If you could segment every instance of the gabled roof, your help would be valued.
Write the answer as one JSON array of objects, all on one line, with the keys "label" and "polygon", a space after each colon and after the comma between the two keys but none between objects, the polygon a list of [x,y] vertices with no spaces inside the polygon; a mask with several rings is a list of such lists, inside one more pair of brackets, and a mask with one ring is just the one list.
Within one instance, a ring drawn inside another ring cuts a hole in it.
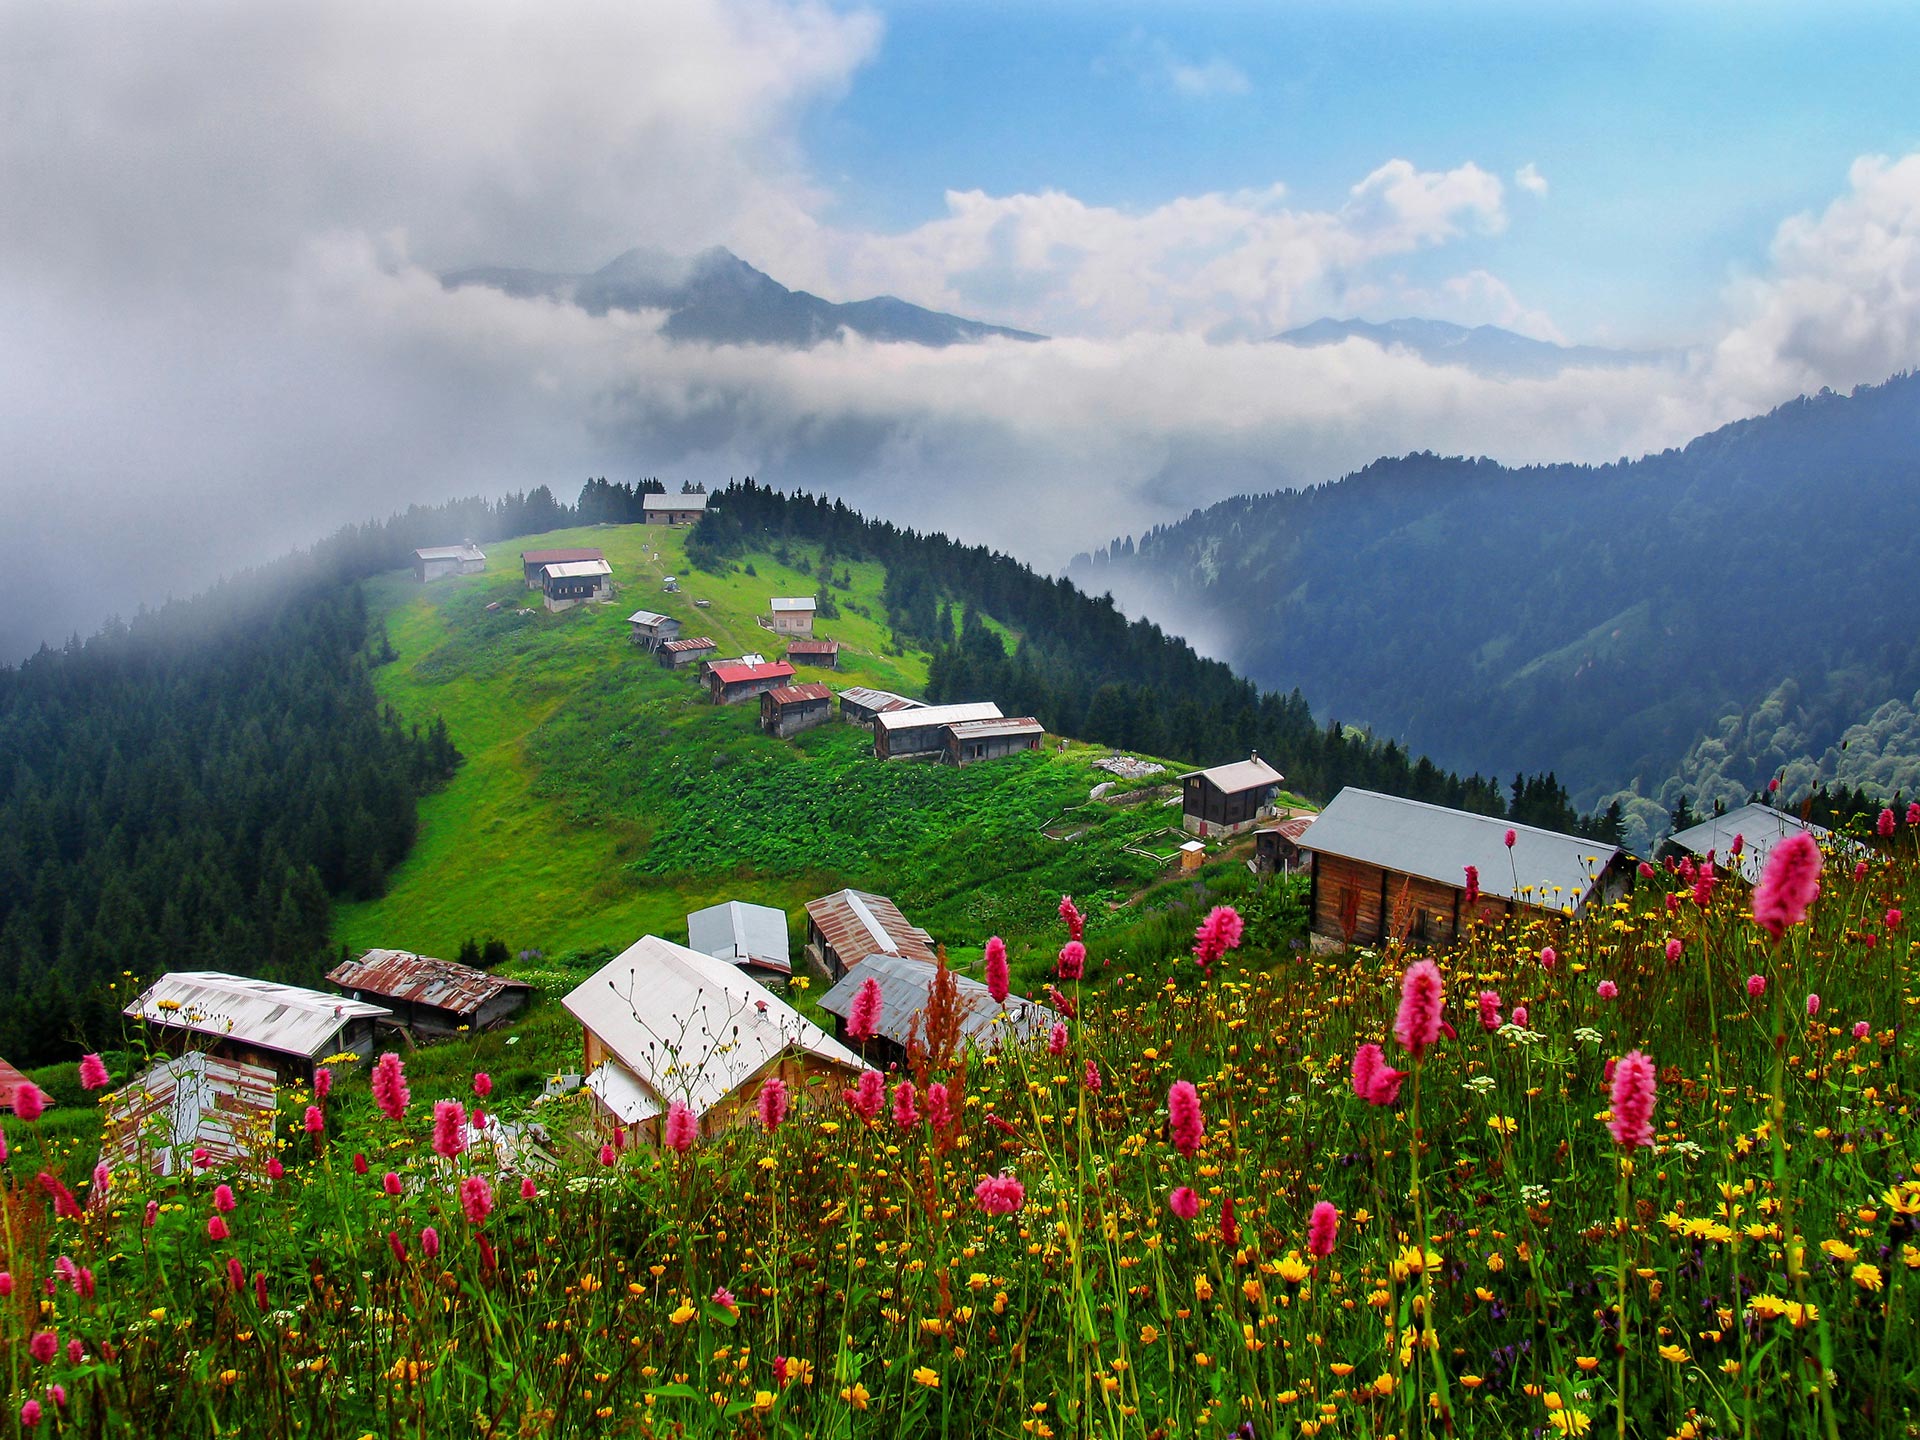
[{"label": "gabled roof", "polygon": [[460,545],[418,548],[413,552],[416,558],[422,561],[443,560],[484,561],[486,557],[483,551],[478,547],[469,543],[464,543]]},{"label": "gabled roof", "polygon": [[794,639],[787,644],[787,655],[837,654],[841,647],[841,643],[838,639],[824,638]]},{"label": "gabled roof", "polygon": [[689,651],[717,649],[717,642],[710,637],[688,637],[665,642],[660,648],[665,651],[675,653],[684,653]]},{"label": "gabled roof", "polygon": [[726,685],[756,680],[791,678],[795,673],[792,667],[782,662],[766,663],[723,663],[711,665],[709,673]]},{"label": "gabled roof", "polygon": [[1036,735],[1044,733],[1044,728],[1036,718],[1030,717],[1009,718],[1003,717],[950,723],[948,728],[955,737],[962,740],[1005,735]]},{"label": "gabled roof", "polygon": [[793,1010],[785,1001],[727,961],[647,935],[567,994],[562,1003],[614,1056],[625,1073],[602,1076],[597,1093],[614,1089],[629,1110],[651,1104],[657,1114],[677,1099],[700,1115],[727,1097],[771,1061],[791,1049],[799,1049],[855,1073],[864,1067],[859,1057]]},{"label": "gabled roof", "polygon": [[650,512],[697,510],[705,511],[709,496],[703,492],[675,494],[661,494],[649,493],[643,497],[643,513]]},{"label": "gabled roof", "polygon": [[1002,718],[1000,708],[992,702],[969,703],[929,706],[883,712],[875,716],[875,726],[889,733],[899,730],[941,726],[961,722]]},{"label": "gabled roof", "polygon": [[842,702],[850,700],[856,705],[882,712],[909,709],[928,709],[923,702],[873,687],[855,686],[840,691]]},{"label": "gabled roof", "polygon": [[390,1018],[392,1012],[380,1006],[312,990],[218,972],[176,972],[163,976],[122,1013],[153,1025],[178,1028],[218,1038],[227,1038],[281,1053],[315,1059],[330,1052],[341,1029],[356,1018]]},{"label": "gabled roof", "polygon": [[765,693],[765,697],[770,699],[777,705],[797,704],[809,702],[831,702],[832,692],[827,685],[815,681],[796,685],[776,688]]},{"label": "gabled roof", "polygon": [[1282,774],[1255,755],[1246,761],[1235,762],[1181,775],[1182,781],[1198,774],[1222,792],[1231,794],[1278,785],[1285,779]]},{"label": "gabled roof", "polygon": [[645,610],[638,610],[628,617],[628,622],[652,628],[665,623],[672,623],[672,617],[656,612]]},{"label": "gabled roof", "polygon": [[484,1004],[512,990],[530,990],[531,986],[458,963],[397,950],[372,948],[358,959],[344,962],[328,973],[328,981],[344,989],[376,994],[384,999],[402,1000],[467,1015],[477,1013]]},{"label": "gabled roof", "polygon": [[519,552],[524,566],[537,566],[558,563],[567,563],[591,560],[604,560],[604,552],[598,548],[574,547],[569,548],[534,550]]},{"label": "gabled roof", "polygon": [[806,903],[806,911],[829,945],[843,961],[876,953],[892,953],[930,963],[937,958],[923,931],[911,925],[889,897],[847,889]]},{"label": "gabled roof", "polygon": [[276,1117],[276,1080],[272,1070],[193,1051],[152,1066],[111,1097],[105,1113],[100,1160],[111,1168],[132,1165],[165,1177],[189,1169],[195,1148],[208,1150],[215,1166],[246,1163],[272,1150]]},{"label": "gabled roof", "polygon": [[13,1090],[21,1084],[26,1083],[27,1077],[21,1072],[4,1060],[0,1058],[0,1109],[11,1111]]},{"label": "gabled roof", "polygon": [[603,558],[577,561],[549,563],[543,569],[548,579],[563,579],[607,576],[611,574],[611,566]]},{"label": "gabled roof", "polygon": [[1727,867],[1732,843],[1736,836],[1743,838],[1742,853],[1738,862],[1740,873],[1751,883],[1758,883],[1767,857],[1774,845],[1790,835],[1805,832],[1822,841],[1832,832],[1765,804],[1750,803],[1673,834],[1667,843],[1701,857],[1712,851],[1717,865]]},{"label": "gabled roof", "polygon": [[786,914],[781,910],[762,905],[740,902],[727,902],[691,913],[687,918],[690,948],[734,964],[750,963],[792,973]]},{"label": "gabled roof", "polygon": [[810,611],[816,609],[816,597],[803,597],[777,598],[770,599],[770,609],[775,613],[784,613]]},{"label": "gabled roof", "polygon": [[[1617,846],[1490,817],[1348,787],[1325,808],[1300,842],[1303,850],[1355,860],[1394,872],[1429,879],[1456,889],[1465,887],[1464,867],[1476,866],[1483,895],[1551,909],[1569,905],[1577,911],[1596,880],[1620,852]],[[1517,838],[1511,851],[1503,842],[1510,828]]]},{"label": "gabled roof", "polygon": [[[876,953],[851,967],[819,1001],[821,1009],[846,1019],[851,1015],[857,994],[867,978],[874,979],[881,993],[881,1010],[875,1033],[904,1048],[913,1032],[915,1018],[924,1012],[937,967],[925,961]],[[996,1049],[1008,1040],[1025,1040],[1048,1031],[1058,1018],[1050,1008],[1010,994],[1004,1006],[995,1002],[984,983],[954,973],[957,998],[963,1010],[960,1033],[985,1049]]]},{"label": "gabled roof", "polygon": [[1295,815],[1286,819],[1257,827],[1255,834],[1278,834],[1291,841],[1304,844],[1302,837],[1317,819],[1317,815]]}]

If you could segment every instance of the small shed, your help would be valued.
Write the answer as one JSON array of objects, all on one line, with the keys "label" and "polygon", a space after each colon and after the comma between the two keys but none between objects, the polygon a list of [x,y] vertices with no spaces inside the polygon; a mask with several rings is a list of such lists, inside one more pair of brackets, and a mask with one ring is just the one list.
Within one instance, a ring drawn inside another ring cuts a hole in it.
[{"label": "small shed", "polygon": [[347,1055],[346,1064],[365,1065],[373,1055],[375,1022],[391,1021],[393,1012],[382,1006],[304,988],[218,972],[174,972],[161,977],[122,1013],[143,1023],[156,1046],[177,1053],[201,1047],[220,1057],[272,1069],[280,1078],[309,1080],[325,1057]]},{"label": "small shed", "polygon": [[[1432,943],[1449,942],[1475,917],[1492,919],[1521,909],[1576,916],[1592,903],[1608,901],[1624,891],[1632,864],[1619,848],[1594,840],[1511,823],[1503,819],[1347,787],[1316,817],[1301,846],[1311,856],[1310,923],[1314,933],[1351,942],[1377,944],[1391,938]],[[1480,895],[1475,909],[1467,908],[1465,867],[1475,867]],[[1509,831],[1516,837],[1511,848],[1504,841]]]},{"label": "small shed", "polygon": [[882,711],[873,717],[874,753],[881,759],[944,755],[948,742],[947,727],[956,723],[1002,718],[1000,709],[990,701]]},{"label": "small shed", "polygon": [[583,1028],[583,1081],[603,1118],[620,1137],[658,1141],[667,1109],[676,1100],[693,1110],[704,1138],[719,1134],[749,1116],[762,1082],[778,1075],[796,1097],[815,1087],[836,1094],[864,1068],[859,1057],[734,964],[648,935],[606,964],[561,1001]]},{"label": "small shed", "polygon": [[841,718],[849,723],[870,727],[876,715],[903,710],[926,708],[923,702],[891,692],[870,687],[854,686],[840,692],[839,701]]},{"label": "small shed", "polygon": [[1274,823],[1262,826],[1254,832],[1255,850],[1253,865],[1255,872],[1263,874],[1290,873],[1302,860],[1303,837],[1314,821],[1314,815],[1295,815]]},{"label": "small shed", "polygon": [[11,1113],[13,1105],[13,1095],[16,1088],[27,1082],[27,1077],[21,1072],[3,1059],[0,1059],[0,1111]]},{"label": "small shed", "polygon": [[1189,832],[1203,837],[1239,834],[1256,826],[1284,777],[1255,753],[1248,760],[1182,774],[1182,826]]},{"label": "small shed", "polygon": [[397,950],[375,948],[356,959],[343,962],[328,974],[327,980],[361,1000],[390,1008],[399,1024],[416,1034],[445,1036],[464,1030],[477,1032],[498,1024],[525,1007],[531,997],[531,985],[457,963]]},{"label": "small shed", "polygon": [[152,1065],[111,1097],[105,1109],[100,1162],[113,1171],[132,1167],[164,1178],[190,1171],[195,1150],[206,1150],[215,1169],[235,1167],[246,1173],[263,1167],[273,1153],[277,1113],[275,1072],[270,1068],[224,1059],[196,1049]]},{"label": "small shed", "polygon": [[762,971],[785,978],[792,970],[786,915],[783,911],[764,905],[730,901],[688,914],[687,918],[690,948],[753,972]]},{"label": "small shed", "polygon": [[645,610],[638,610],[628,617],[631,643],[653,651],[662,645],[678,638],[681,630],[681,622],[662,613]]},{"label": "small shed", "polygon": [[832,692],[824,683],[809,683],[778,687],[761,693],[761,727],[778,738],[787,738],[804,730],[825,723],[831,718]]},{"label": "small shed", "polygon": [[816,610],[815,597],[773,598],[770,602],[770,628],[778,634],[811,637]]},{"label": "small shed", "polygon": [[423,583],[454,576],[483,573],[486,565],[486,557],[483,551],[468,540],[459,545],[416,549],[413,553],[417,578]]},{"label": "small shed", "polygon": [[1180,866],[1182,872],[1196,871],[1204,865],[1206,856],[1206,847],[1204,842],[1199,840],[1191,840],[1179,846]]},{"label": "small shed", "polygon": [[645,524],[683,526],[695,524],[706,513],[708,496],[702,492],[676,494],[646,494],[642,500],[643,519]]},{"label": "small shed", "polygon": [[[1743,878],[1750,884],[1757,883],[1771,849],[1790,834],[1809,833],[1819,842],[1831,839],[1831,831],[1762,803],[1750,803],[1673,834],[1657,851],[1660,859],[1687,853],[1700,859],[1712,853],[1717,868],[1725,870],[1736,862]],[[1737,862],[1730,861],[1734,839],[1741,839],[1741,853]]]},{"label": "small shed", "polygon": [[605,559],[584,561],[551,563],[544,567],[541,586],[548,611],[559,612],[580,604],[609,600],[612,593],[611,568]]},{"label": "small shed", "polygon": [[784,663],[747,660],[712,664],[707,669],[710,698],[715,704],[731,704],[754,697],[787,684],[794,676],[794,668]]},{"label": "small shed", "polygon": [[847,889],[806,903],[808,917],[806,958],[815,969],[830,980],[837,980],[854,964],[872,954],[889,954],[933,964],[937,958],[927,931],[911,925],[890,897]]},{"label": "small shed", "polygon": [[577,563],[605,559],[603,551],[597,548],[571,547],[520,552],[523,568],[523,577],[529,590],[541,589],[545,567],[550,564],[563,563]]},{"label": "small shed", "polygon": [[841,644],[838,640],[827,638],[812,639],[797,639],[790,642],[787,648],[785,657],[790,663],[801,664],[837,669]]},{"label": "small shed", "polygon": [[952,723],[946,727],[946,762],[962,767],[980,761],[1041,749],[1045,727],[1034,717],[1007,718],[1003,717]]},{"label": "small shed", "polygon": [[[854,965],[820,998],[820,1008],[835,1017],[835,1036],[881,1068],[904,1059],[917,1027],[924,1041],[924,1017],[939,965],[891,954],[874,954]],[[1058,1018],[1054,1011],[1030,1000],[1010,995],[1004,1003],[995,1002],[985,983],[950,971],[962,1016],[959,1027],[963,1040],[989,1052],[1008,1042],[1021,1043],[1046,1035]],[[874,979],[882,998],[874,1037],[862,1043],[851,1040],[846,1032],[857,995],[867,979]]]},{"label": "small shed", "polygon": [[674,669],[699,664],[717,654],[717,643],[709,636],[665,640],[654,650],[658,663],[664,668]]}]

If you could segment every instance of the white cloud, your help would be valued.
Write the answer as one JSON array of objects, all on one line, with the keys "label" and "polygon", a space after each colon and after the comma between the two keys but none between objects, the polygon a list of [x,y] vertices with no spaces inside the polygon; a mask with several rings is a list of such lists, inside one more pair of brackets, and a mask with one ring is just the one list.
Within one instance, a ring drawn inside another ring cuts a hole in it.
[{"label": "white cloud", "polygon": [[1549,187],[1548,182],[1533,162],[1528,162],[1515,172],[1513,179],[1517,187],[1536,197],[1543,197],[1548,193]]},{"label": "white cloud", "polygon": [[1093,62],[1093,71],[1102,75],[1131,75],[1142,87],[1156,91],[1169,90],[1182,98],[1203,99],[1249,94],[1253,87],[1242,67],[1218,54],[1199,60],[1181,55],[1167,41],[1136,26]]},{"label": "white cloud", "polygon": [[1251,91],[1251,84],[1243,69],[1216,55],[1203,62],[1195,63],[1175,60],[1169,64],[1169,77],[1173,88],[1180,94],[1196,98],[1207,98],[1223,95],[1242,95]]}]

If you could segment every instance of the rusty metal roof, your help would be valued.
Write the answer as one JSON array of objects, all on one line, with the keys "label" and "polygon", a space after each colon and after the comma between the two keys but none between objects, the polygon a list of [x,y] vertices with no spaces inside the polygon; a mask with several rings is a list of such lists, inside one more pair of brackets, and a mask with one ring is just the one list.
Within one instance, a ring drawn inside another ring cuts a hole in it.
[{"label": "rusty metal roof", "polygon": [[157,1064],[113,1095],[105,1112],[101,1161],[113,1169],[133,1165],[165,1177],[191,1168],[193,1150],[203,1148],[212,1155],[214,1166],[246,1165],[272,1149],[276,1112],[275,1076],[270,1070],[193,1051]]},{"label": "rusty metal roof", "polygon": [[923,702],[873,687],[853,686],[840,692],[843,703],[850,700],[857,706],[880,712],[927,708]]},{"label": "rusty metal roof", "polygon": [[931,963],[937,958],[923,931],[911,925],[889,897],[848,889],[808,902],[805,908],[829,947],[847,964],[876,953],[890,953]]},{"label": "rusty metal roof", "polygon": [[328,981],[344,989],[451,1011],[461,1015],[475,1015],[484,1004],[511,990],[530,990],[531,986],[457,963],[396,950],[372,948],[357,960],[346,961],[327,974]]},{"label": "rusty metal roof", "polygon": [[796,685],[776,688],[763,693],[777,705],[796,704],[806,702],[831,702],[832,692],[827,685],[815,681]]},{"label": "rusty metal roof", "polygon": [[998,735],[1044,734],[1044,727],[1033,717],[1004,717],[955,722],[946,727],[956,739],[975,739]]},{"label": "rusty metal roof", "polygon": [[345,1025],[359,1018],[391,1018],[392,1012],[380,1006],[322,992],[218,972],[176,972],[163,976],[122,1014],[156,1026],[187,1030],[217,1038],[232,1038],[267,1050],[314,1059],[332,1052]]},{"label": "rusty metal roof", "polygon": [[841,642],[836,639],[821,638],[823,639],[796,639],[789,642],[786,653],[790,656],[798,654],[824,654],[837,653],[841,647]]},{"label": "rusty metal roof", "polygon": [[710,637],[689,637],[665,642],[660,648],[663,652],[682,653],[695,650],[717,649],[717,642]]},{"label": "rusty metal roof", "polygon": [[0,1109],[11,1110],[13,1094],[16,1087],[26,1082],[27,1078],[18,1070],[0,1058]]},{"label": "rusty metal roof", "polygon": [[1296,815],[1279,822],[1258,827],[1256,834],[1277,834],[1297,843],[1317,818],[1317,815]]}]

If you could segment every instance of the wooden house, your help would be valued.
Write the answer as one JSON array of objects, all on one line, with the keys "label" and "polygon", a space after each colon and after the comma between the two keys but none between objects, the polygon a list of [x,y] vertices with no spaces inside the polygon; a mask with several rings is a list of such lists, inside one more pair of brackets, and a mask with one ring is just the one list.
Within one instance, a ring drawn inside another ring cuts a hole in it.
[{"label": "wooden house", "polygon": [[922,702],[890,692],[870,687],[856,686],[839,692],[840,717],[846,722],[863,726],[872,726],[875,715],[904,710],[926,708]]},{"label": "wooden house", "polygon": [[664,668],[674,669],[692,665],[697,665],[717,655],[717,644],[712,638],[703,636],[668,640],[661,643],[654,652],[658,662]]},{"label": "wooden house", "polygon": [[1303,862],[1302,849],[1303,837],[1315,819],[1314,815],[1297,815],[1260,827],[1254,832],[1255,850],[1253,870],[1260,874],[1291,873],[1295,867]]},{"label": "wooden house", "polygon": [[298,987],[217,972],[174,972],[161,977],[122,1013],[128,1018],[142,1022],[155,1046],[176,1054],[200,1048],[222,1058],[272,1069],[283,1080],[310,1080],[323,1059],[337,1055],[349,1057],[333,1065],[361,1066],[370,1061],[375,1043],[375,1023],[392,1020],[392,1012],[383,1006]]},{"label": "wooden house", "polygon": [[611,567],[605,559],[584,561],[550,563],[543,568],[541,587],[546,608],[552,612],[560,612],[580,604],[606,601],[612,598]]},{"label": "wooden house", "polygon": [[463,1030],[478,1032],[500,1023],[525,1007],[531,996],[531,985],[453,962],[391,949],[370,949],[358,959],[344,962],[328,973],[328,980],[357,999],[389,1008],[399,1024],[419,1036],[447,1036]]},{"label": "wooden house", "polygon": [[655,652],[664,644],[679,638],[682,622],[658,612],[639,610],[628,617],[630,642]]},{"label": "wooden house", "polygon": [[881,711],[873,716],[874,754],[881,759],[895,759],[915,756],[944,757],[948,744],[948,727],[957,723],[1003,718],[998,707],[990,701]]},{"label": "wooden house", "polygon": [[276,1074],[269,1068],[225,1059],[197,1050],[191,1050],[152,1066],[108,1099],[104,1113],[100,1162],[111,1171],[133,1168],[162,1178],[192,1172],[195,1152],[205,1151],[214,1170],[262,1171],[274,1152],[277,1105]]},{"label": "wooden house", "polygon": [[457,546],[419,548],[413,552],[417,578],[423,583],[454,576],[483,573],[486,565],[486,555],[469,540]]},{"label": "wooden house", "polygon": [[805,906],[808,915],[806,958],[820,974],[837,981],[850,967],[871,954],[889,954],[933,964],[937,958],[928,932],[910,924],[890,898],[848,889],[811,901]]},{"label": "wooden house", "polygon": [[762,1083],[779,1076],[794,1098],[838,1094],[865,1068],[857,1056],[733,963],[649,935],[638,941],[565,996],[562,1003],[583,1028],[583,1080],[601,1116],[619,1138],[659,1142],[668,1106],[678,1100],[697,1116],[702,1137],[709,1138],[750,1117]]},{"label": "wooden house", "polygon": [[0,1112],[11,1113],[13,1106],[13,1095],[16,1088],[21,1085],[27,1083],[27,1077],[21,1072],[3,1059],[0,1059]]},{"label": "wooden house", "polygon": [[796,639],[789,643],[785,656],[787,662],[837,669],[841,644],[838,640],[827,638],[813,639]]},{"label": "wooden house", "polygon": [[1045,729],[1035,717],[1003,717],[950,723],[946,728],[946,762],[962,767],[977,762],[1040,749]]},{"label": "wooden house", "polygon": [[1204,838],[1237,834],[1255,828],[1284,777],[1255,753],[1249,760],[1182,774],[1182,824],[1188,832]]},{"label": "wooden house", "polygon": [[1206,859],[1206,843],[1199,840],[1192,840],[1179,845],[1179,865],[1182,872],[1193,872],[1203,867]]},{"label": "wooden house", "polygon": [[768,627],[778,634],[811,638],[816,610],[815,597],[792,597],[787,598],[774,598],[769,602],[770,616]]},{"label": "wooden house", "polygon": [[731,704],[754,697],[787,684],[794,678],[793,667],[784,663],[748,660],[744,661],[714,663],[706,667],[711,701],[717,704]]},{"label": "wooden house", "polygon": [[574,547],[520,552],[526,589],[541,590],[545,567],[550,564],[563,563],[579,563],[605,559],[603,551],[597,548]]},{"label": "wooden house", "polygon": [[706,513],[708,497],[704,492],[677,494],[647,494],[642,498],[643,520],[645,524],[683,526],[695,524]]},{"label": "wooden house", "polygon": [[833,696],[829,687],[821,683],[811,682],[766,690],[761,695],[761,727],[769,733],[783,739],[830,720]]},{"label": "wooden house", "polygon": [[[820,1008],[835,1017],[834,1036],[860,1052],[875,1069],[903,1062],[917,1029],[924,1040],[925,1014],[938,965],[897,955],[872,954],[853,966],[820,998]],[[951,972],[961,1016],[959,1027],[962,1040],[984,1051],[995,1051],[1008,1042],[1022,1043],[1046,1036],[1059,1017],[1050,1008],[1011,994],[1003,1004],[994,1001],[986,985],[977,980]],[[873,1037],[863,1042],[852,1041],[846,1030],[857,995],[868,978],[875,980],[882,1002]]]},{"label": "wooden house", "polygon": [[[1790,834],[1809,833],[1820,843],[1831,840],[1831,831],[1762,803],[1749,803],[1671,835],[1658,850],[1659,859],[1686,854],[1699,859],[1711,854],[1719,871],[1730,871],[1736,863],[1742,876],[1750,885],[1758,882],[1771,849]],[[1735,838],[1741,841],[1741,854],[1736,862],[1730,857]]]},{"label": "wooden house", "polygon": [[[1310,917],[1314,934],[1353,943],[1378,944],[1390,939],[1438,944],[1452,940],[1472,918],[1494,919],[1521,909],[1573,916],[1595,902],[1609,902],[1625,889],[1632,863],[1616,846],[1490,817],[1348,787],[1314,821],[1300,845],[1311,858]],[[1472,910],[1466,905],[1467,866],[1477,871],[1479,898]],[[1504,841],[1509,831],[1516,839],[1510,848]]]},{"label": "wooden house", "polygon": [[783,978],[791,975],[791,960],[786,913],[768,906],[739,902],[727,902],[688,914],[687,919],[690,948],[750,971]]}]

